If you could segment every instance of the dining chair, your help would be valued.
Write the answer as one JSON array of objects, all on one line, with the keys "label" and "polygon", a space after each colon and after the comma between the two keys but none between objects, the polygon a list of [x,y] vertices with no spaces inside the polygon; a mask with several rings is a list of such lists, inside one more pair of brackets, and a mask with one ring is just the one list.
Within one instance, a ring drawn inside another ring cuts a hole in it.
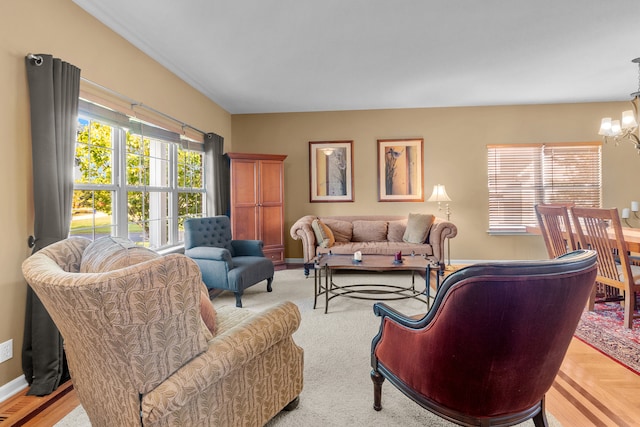
[{"label": "dining chair", "polygon": [[[581,248],[588,248],[596,251],[598,258],[598,274],[596,282],[620,289],[623,293],[624,319],[624,326],[630,330],[633,326],[633,319],[640,316],[636,311],[636,293],[640,292],[640,267],[631,264],[617,208],[608,209],[594,208],[582,208],[574,207],[570,210]],[[588,306],[589,310],[594,310],[596,299],[596,287],[589,298]]]},{"label": "dining chair", "polygon": [[[576,236],[574,228],[571,224],[571,220],[569,214],[569,209],[573,207],[574,203],[564,203],[560,204],[539,204],[535,206],[536,215],[543,238],[550,258],[555,258],[566,253],[578,248],[579,245]],[[606,285],[596,281],[596,294],[595,303],[605,302],[624,301],[624,296],[618,288]],[[632,259],[631,264],[635,264]]]},{"label": "dining chair", "polygon": [[577,248],[570,222],[568,210],[566,205],[554,204],[539,204],[535,206],[535,210],[539,226],[548,252],[549,258],[555,258],[566,253],[574,250]]}]

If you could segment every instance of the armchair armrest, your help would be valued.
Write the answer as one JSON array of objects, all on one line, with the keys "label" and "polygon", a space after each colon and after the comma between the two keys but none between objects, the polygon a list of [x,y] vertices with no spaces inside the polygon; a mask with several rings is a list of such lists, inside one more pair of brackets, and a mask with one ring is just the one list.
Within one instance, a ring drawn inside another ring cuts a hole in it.
[{"label": "armchair armrest", "polygon": [[380,319],[383,321],[387,318],[394,321],[402,326],[415,329],[421,327],[423,315],[420,319],[416,319],[412,317],[408,317],[403,314],[402,313],[383,303],[374,303],[373,310],[375,315],[382,318]]},{"label": "armchair armrest", "polygon": [[434,255],[440,263],[443,263],[445,259],[444,253],[445,245],[445,239],[455,237],[457,234],[457,227],[451,222],[438,218],[437,217],[429,232],[427,242],[432,245]]},{"label": "armchair armrest", "polygon": [[223,248],[208,246],[199,246],[184,250],[186,255],[191,258],[195,259],[199,259],[219,261],[223,261],[232,266],[232,259],[231,254],[228,249]]},{"label": "armchair armrest", "polygon": [[301,218],[293,224],[290,230],[291,237],[295,240],[302,240],[304,262],[307,263],[316,256],[316,243],[315,234],[311,226],[312,222],[318,217],[312,215],[308,215]]},{"label": "armchair armrest", "polygon": [[274,345],[292,336],[299,326],[301,317],[297,306],[291,302],[285,301],[263,312],[258,313],[211,340],[207,351],[197,356],[178,370],[163,383],[143,397],[141,409],[145,419],[154,423],[182,407],[198,394],[202,393],[211,385],[228,375],[239,367],[249,363]]},{"label": "armchair armrest", "polygon": [[398,311],[383,303],[378,302],[374,304],[373,309],[375,315],[381,318],[380,328],[376,336],[373,338],[371,346],[371,361],[373,369],[377,369],[378,364],[375,350],[379,343],[381,342],[384,328],[389,321],[394,322],[396,327],[412,331],[422,329],[432,316],[425,315],[418,319],[408,317]]},{"label": "armchair armrest", "polygon": [[235,256],[255,256],[264,257],[263,248],[263,240],[232,240],[231,245]]}]

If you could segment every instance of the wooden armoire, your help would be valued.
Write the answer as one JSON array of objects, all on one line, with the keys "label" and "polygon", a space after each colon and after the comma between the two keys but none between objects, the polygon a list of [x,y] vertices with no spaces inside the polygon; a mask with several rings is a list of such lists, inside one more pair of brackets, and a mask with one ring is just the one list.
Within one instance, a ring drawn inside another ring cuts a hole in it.
[{"label": "wooden armoire", "polygon": [[275,265],[284,265],[284,160],[287,156],[283,155],[240,153],[226,153],[230,160],[230,215],[233,239],[249,239],[262,240],[264,244],[263,250],[266,257],[271,259]]}]

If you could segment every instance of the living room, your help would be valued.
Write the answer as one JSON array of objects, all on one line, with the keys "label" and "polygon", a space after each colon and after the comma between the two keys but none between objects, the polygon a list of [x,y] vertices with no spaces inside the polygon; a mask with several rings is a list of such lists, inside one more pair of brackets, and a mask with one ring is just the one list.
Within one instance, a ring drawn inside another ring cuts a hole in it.
[{"label": "living room", "polygon": [[[0,170],[5,179],[2,195],[8,203],[0,214],[6,248],[0,260],[0,267],[4,273],[0,281],[0,343],[12,338],[14,357],[0,365],[0,389],[22,376],[20,353],[24,325],[25,285],[20,266],[30,253],[26,238],[32,234],[31,163],[29,101],[25,70],[25,54],[30,53],[50,53],[81,68],[83,77],[204,130],[217,133],[225,138],[225,151],[285,154],[285,230],[303,215],[354,215],[372,212],[402,215],[421,212],[443,215],[432,202],[378,202],[376,182],[377,140],[388,138],[424,138],[424,190],[427,196],[434,184],[445,184],[450,198],[451,218],[458,228],[458,235],[451,243],[451,258],[460,263],[487,260],[546,258],[545,246],[539,235],[488,235],[488,210],[486,145],[493,144],[599,141],[597,132],[601,117],[616,117],[629,106],[624,97],[635,90],[634,69],[629,61],[640,54],[630,49],[626,59],[631,78],[620,76],[629,90],[621,94],[610,94],[619,101],[551,104],[431,108],[397,108],[391,109],[253,114],[231,114],[109,29],[70,0],[35,0],[27,2],[12,1],[3,5],[4,25],[0,28],[3,70],[0,75],[3,92],[1,124],[6,133],[5,154],[2,158]],[[309,141],[353,140],[354,144],[354,201],[350,203],[309,203]],[[622,209],[640,197],[634,185],[640,177],[639,156],[629,144],[619,146],[609,143],[602,147],[602,206]],[[289,262],[299,262],[302,257],[301,244],[287,236],[284,253]],[[459,84],[469,90],[483,82],[464,81]],[[608,33],[620,30],[617,26],[605,29]]]}]

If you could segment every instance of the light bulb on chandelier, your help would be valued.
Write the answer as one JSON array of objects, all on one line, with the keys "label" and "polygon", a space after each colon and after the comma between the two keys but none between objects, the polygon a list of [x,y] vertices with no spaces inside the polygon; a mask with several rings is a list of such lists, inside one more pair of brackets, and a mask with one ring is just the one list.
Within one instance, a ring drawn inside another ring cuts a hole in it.
[{"label": "light bulb on chandelier", "polygon": [[635,58],[631,62],[638,64],[639,71],[638,74],[638,90],[630,95],[632,98],[631,102],[632,106],[632,110],[627,110],[622,113],[621,120],[613,120],[609,117],[602,118],[599,133],[603,137],[605,144],[611,137],[617,145],[621,142],[628,142],[634,145],[640,155],[640,138],[637,133],[638,129],[638,104],[640,104],[640,58]]}]

